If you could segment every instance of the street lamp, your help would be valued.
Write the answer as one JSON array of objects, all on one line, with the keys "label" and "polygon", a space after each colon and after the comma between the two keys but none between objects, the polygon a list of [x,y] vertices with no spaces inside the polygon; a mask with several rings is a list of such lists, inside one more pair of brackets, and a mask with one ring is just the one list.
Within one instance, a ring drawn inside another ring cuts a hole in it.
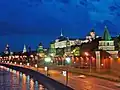
[{"label": "street lamp", "polygon": [[27,66],[30,66],[29,62],[28,64],[27,62]]},{"label": "street lamp", "polygon": [[68,58],[67,56],[66,61],[68,65],[71,61],[71,58],[69,57]]},{"label": "street lamp", "polygon": [[46,66],[45,65],[44,69],[46,72],[46,76],[48,76],[48,67]]},{"label": "street lamp", "polygon": [[48,65],[52,60],[51,61],[51,57],[47,57],[43,60],[45,60],[45,65],[46,65],[44,69],[45,69],[46,73],[47,77],[48,75],[48,69],[49,71]]},{"label": "street lamp", "polygon": [[38,66],[39,65],[35,64],[35,69],[36,67],[38,72]]},{"label": "street lamp", "polygon": [[22,65],[22,62],[20,62],[20,65]]},{"label": "street lamp", "polygon": [[[91,55],[87,52],[85,52],[85,56],[88,57]],[[90,64],[90,74],[91,72],[91,58],[89,58],[90,62],[89,60]]]},{"label": "street lamp", "polygon": [[86,54],[84,55],[89,56],[89,53],[87,52],[84,53]]},{"label": "street lamp", "polygon": [[71,58],[70,57],[66,57],[66,60],[65,58],[67,65],[67,69],[68,70],[64,71],[66,75],[64,75],[66,78],[66,87],[68,84],[68,73],[69,69],[68,71],[69,67],[68,66],[71,62]]},{"label": "street lamp", "polygon": [[51,58],[50,57],[46,57],[45,60],[46,63],[50,63],[51,62]]}]

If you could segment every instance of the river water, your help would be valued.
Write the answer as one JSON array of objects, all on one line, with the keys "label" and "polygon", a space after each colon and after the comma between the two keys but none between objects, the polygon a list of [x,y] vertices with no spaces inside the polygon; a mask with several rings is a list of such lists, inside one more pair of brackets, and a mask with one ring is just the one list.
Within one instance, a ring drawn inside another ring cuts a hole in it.
[{"label": "river water", "polygon": [[33,79],[28,75],[26,75],[21,72],[10,69],[2,66],[0,66],[0,90],[47,90],[46,87],[45,89],[43,85],[42,85],[37,81]]}]

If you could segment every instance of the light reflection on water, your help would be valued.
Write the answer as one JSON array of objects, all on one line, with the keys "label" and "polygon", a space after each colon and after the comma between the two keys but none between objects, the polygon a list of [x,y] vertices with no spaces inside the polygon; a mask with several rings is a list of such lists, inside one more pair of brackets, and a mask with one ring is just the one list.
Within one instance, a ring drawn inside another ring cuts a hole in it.
[{"label": "light reflection on water", "polygon": [[32,78],[31,79],[29,75],[26,75],[21,72],[14,70],[1,66],[0,67],[0,90],[48,90],[46,89],[40,84],[38,83],[40,82],[36,81]]}]

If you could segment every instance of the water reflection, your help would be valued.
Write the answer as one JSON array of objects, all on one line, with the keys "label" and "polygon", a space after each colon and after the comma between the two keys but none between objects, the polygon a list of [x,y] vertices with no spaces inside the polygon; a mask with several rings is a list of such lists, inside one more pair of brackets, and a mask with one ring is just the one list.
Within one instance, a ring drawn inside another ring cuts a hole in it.
[{"label": "water reflection", "polygon": [[21,72],[14,70],[1,66],[0,67],[0,90],[48,90],[46,89],[40,84],[38,83],[40,82],[36,81],[28,75],[26,75]]}]

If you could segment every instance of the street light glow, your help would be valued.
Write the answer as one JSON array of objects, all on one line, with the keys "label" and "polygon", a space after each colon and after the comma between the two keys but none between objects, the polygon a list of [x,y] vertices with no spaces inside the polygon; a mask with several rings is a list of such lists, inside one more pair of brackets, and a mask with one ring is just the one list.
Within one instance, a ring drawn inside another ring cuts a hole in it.
[{"label": "street light glow", "polygon": [[67,63],[70,63],[71,62],[71,58],[69,57],[66,58]]},{"label": "street light glow", "polygon": [[22,63],[19,64],[22,65]]},{"label": "street light glow", "polygon": [[52,58],[54,55],[52,52],[51,54]]},{"label": "street light glow", "polygon": [[13,63],[16,64],[16,62]]},{"label": "street light glow", "polygon": [[38,67],[36,63],[35,65],[36,69]]},{"label": "street light glow", "polygon": [[89,53],[87,52],[84,53],[86,54],[84,55],[89,56]]},{"label": "street light glow", "polygon": [[51,62],[51,58],[50,57],[46,57],[45,60],[45,62]]},{"label": "street light glow", "polygon": [[29,63],[27,63],[27,66],[29,66]]},{"label": "street light glow", "polygon": [[44,70],[47,71],[48,69],[48,67],[44,67]]}]

